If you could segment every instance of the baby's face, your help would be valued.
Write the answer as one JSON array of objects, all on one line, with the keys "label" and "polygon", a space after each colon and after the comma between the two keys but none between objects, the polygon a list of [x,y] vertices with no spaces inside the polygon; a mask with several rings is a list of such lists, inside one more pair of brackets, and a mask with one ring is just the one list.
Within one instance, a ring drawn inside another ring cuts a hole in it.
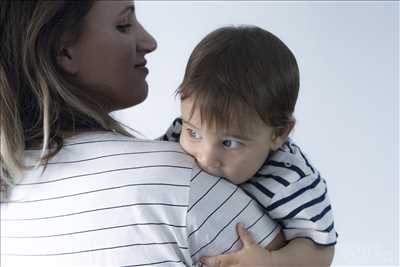
[{"label": "baby's face", "polygon": [[260,122],[252,131],[242,135],[238,128],[224,129],[209,128],[201,124],[200,114],[196,108],[191,119],[190,114],[193,102],[189,98],[182,101],[181,109],[183,122],[180,143],[184,150],[195,158],[199,166],[207,172],[215,176],[225,177],[235,184],[240,184],[252,177],[263,164],[271,150],[277,149],[273,140],[273,129]]}]

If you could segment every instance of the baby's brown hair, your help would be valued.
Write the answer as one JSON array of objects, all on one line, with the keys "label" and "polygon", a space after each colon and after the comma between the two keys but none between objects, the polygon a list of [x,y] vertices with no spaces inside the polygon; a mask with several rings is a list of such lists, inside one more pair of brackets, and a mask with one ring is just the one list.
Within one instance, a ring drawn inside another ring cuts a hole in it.
[{"label": "baby's brown hair", "polygon": [[176,92],[184,100],[190,97],[194,102],[193,107],[200,109],[201,123],[205,122],[208,126],[221,127],[227,129],[235,122],[243,130],[252,125],[254,115],[258,115],[261,120],[267,125],[279,129],[286,129],[293,120],[293,114],[299,91],[299,71],[295,56],[281,40],[270,32],[255,26],[231,26],[218,29],[210,33],[196,46],[189,59],[183,81]]}]

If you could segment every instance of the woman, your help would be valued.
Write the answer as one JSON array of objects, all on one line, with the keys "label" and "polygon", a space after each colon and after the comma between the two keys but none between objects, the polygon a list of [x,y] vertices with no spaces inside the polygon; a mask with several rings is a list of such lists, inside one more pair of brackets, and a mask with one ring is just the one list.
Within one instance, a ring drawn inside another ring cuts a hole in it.
[{"label": "woman", "polygon": [[0,2],[0,32],[2,45],[0,49],[1,133],[2,194],[1,213],[1,266],[100,266],[193,265],[203,255],[214,255],[237,249],[239,245],[234,226],[240,221],[249,228],[257,242],[272,249],[282,245],[282,238],[277,225],[264,215],[258,206],[237,187],[199,170],[191,158],[180,150],[175,144],[165,142],[141,141],[131,136],[107,113],[141,103],[147,95],[145,55],[156,49],[156,42],[135,18],[134,5],[131,1],[10,1]]}]

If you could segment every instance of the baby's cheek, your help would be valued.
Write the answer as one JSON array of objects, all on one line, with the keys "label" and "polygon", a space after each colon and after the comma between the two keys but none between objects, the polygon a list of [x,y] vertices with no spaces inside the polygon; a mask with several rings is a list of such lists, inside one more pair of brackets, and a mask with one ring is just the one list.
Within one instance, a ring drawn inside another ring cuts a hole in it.
[{"label": "baby's cheek", "polygon": [[237,165],[226,172],[228,174],[227,177],[231,182],[238,185],[243,183],[247,181],[249,178],[246,166],[244,166],[239,164]]},{"label": "baby's cheek", "polygon": [[241,171],[242,171],[241,176],[241,181],[242,183],[245,182],[250,179],[255,175],[258,170],[258,166],[253,163],[245,163],[242,168]]},{"label": "baby's cheek", "polygon": [[193,156],[194,156],[194,154],[193,147],[189,145],[185,137],[181,134],[180,140],[180,144],[184,151],[189,154]]}]

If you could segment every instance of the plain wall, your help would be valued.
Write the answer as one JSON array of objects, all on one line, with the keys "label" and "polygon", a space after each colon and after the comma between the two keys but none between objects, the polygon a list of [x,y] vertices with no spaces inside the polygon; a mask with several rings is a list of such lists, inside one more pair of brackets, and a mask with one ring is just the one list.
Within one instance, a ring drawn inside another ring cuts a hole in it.
[{"label": "plain wall", "polygon": [[185,65],[194,46],[209,32],[220,26],[246,24],[253,24],[269,30],[283,40],[296,56],[300,67],[301,83],[300,94],[296,111],[297,125],[292,137],[306,152],[328,182],[330,198],[333,206],[336,230],[339,234],[334,265],[399,265],[399,136],[399,2],[330,2],[202,1],[136,1],[138,19],[158,41],[158,49],[152,54],[147,56],[150,73],[147,79],[149,86],[149,96],[142,105],[114,113],[116,118],[150,138],[160,137],[179,113],[179,103],[173,95],[183,77]]}]

